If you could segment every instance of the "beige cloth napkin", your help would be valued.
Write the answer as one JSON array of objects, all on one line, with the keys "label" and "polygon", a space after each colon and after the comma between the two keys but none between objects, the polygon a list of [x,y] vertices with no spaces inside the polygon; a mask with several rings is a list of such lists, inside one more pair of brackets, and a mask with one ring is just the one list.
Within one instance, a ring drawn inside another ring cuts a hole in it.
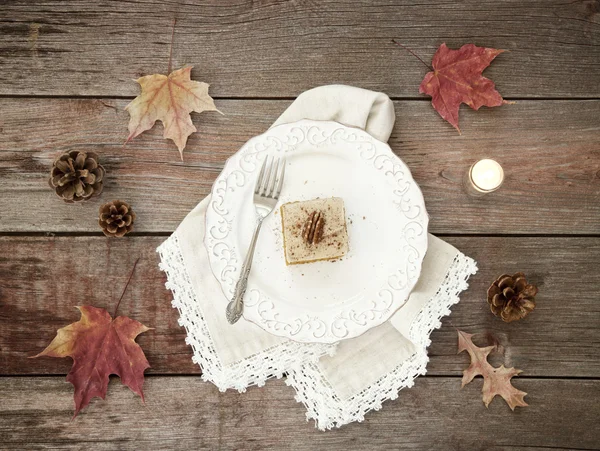
[{"label": "beige cloth napkin", "polygon": [[[233,388],[243,391],[250,385],[263,385],[268,378],[288,373],[287,383],[297,390],[297,399],[307,407],[307,418],[314,418],[320,430],[362,420],[367,411],[380,408],[383,401],[396,398],[400,388],[412,386],[415,376],[424,374],[427,361],[426,349],[431,331],[440,325],[440,318],[450,313],[449,307],[458,301],[458,294],[467,287],[466,281],[476,270],[475,262],[445,242],[430,235],[428,252],[424,260],[420,279],[404,307],[387,322],[356,338],[343,341],[336,345],[298,343],[269,334],[257,326],[242,319],[234,327],[227,323],[224,312],[227,301],[211,271],[203,241],[205,226],[205,212],[209,201],[207,197],[188,215],[173,234],[157,249],[161,256],[161,267],[168,275],[167,287],[173,291],[173,304],[180,312],[180,323],[187,331],[186,341],[194,350],[193,361],[202,367],[204,380],[211,381],[222,390]],[[304,93],[281,115],[274,125],[305,119],[332,120],[351,126],[363,128],[379,140],[388,141],[395,120],[393,104],[385,94],[342,85],[317,87]]]}]

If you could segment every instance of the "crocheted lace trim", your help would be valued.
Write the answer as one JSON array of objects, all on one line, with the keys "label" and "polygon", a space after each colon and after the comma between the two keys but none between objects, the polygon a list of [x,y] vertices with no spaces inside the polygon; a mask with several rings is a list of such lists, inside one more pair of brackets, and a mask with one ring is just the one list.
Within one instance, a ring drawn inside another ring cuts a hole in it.
[{"label": "crocheted lace trim", "polygon": [[222,392],[231,387],[241,392],[251,385],[263,386],[270,377],[280,378],[289,370],[286,384],[297,390],[296,399],[307,407],[307,419],[315,419],[317,428],[324,430],[361,420],[368,411],[381,409],[383,401],[397,399],[399,390],[406,387],[412,387],[417,376],[425,374],[428,360],[426,349],[430,344],[430,333],[441,326],[441,319],[450,313],[450,307],[459,301],[459,294],[468,287],[467,279],[477,271],[475,261],[461,253],[456,256],[439,289],[422,310],[411,326],[408,338],[419,347],[418,351],[396,368],[359,393],[346,400],[340,399],[319,369],[317,362],[323,354],[333,355],[335,346],[322,344],[308,345],[289,341],[273,347],[227,366],[223,365],[218,355],[185,266],[178,239],[175,233],[156,249],[161,259],[160,267],[167,275],[166,287],[173,292],[172,306],[180,312],[179,324],[185,328],[187,333],[186,341],[193,349],[193,361],[201,366],[203,380],[213,382]]},{"label": "crocheted lace trim", "polygon": [[340,399],[315,362],[295,366],[290,370],[286,383],[296,390],[296,400],[303,403],[307,409],[307,419],[315,419],[318,429],[323,430],[339,427],[354,421],[362,421],[367,412],[380,409],[384,401],[397,399],[399,390],[406,387],[412,387],[417,376],[425,374],[428,358],[426,349],[431,343],[429,336],[433,330],[439,328],[443,317],[450,314],[450,307],[459,301],[459,294],[468,287],[467,280],[478,271],[475,261],[460,252],[455,258],[445,277],[444,281],[437,292],[427,303],[410,327],[409,338],[419,349],[416,353],[393,370],[359,393],[346,400]]},{"label": "crocheted lace trim", "polygon": [[157,248],[161,261],[158,267],[167,274],[166,286],[173,294],[172,306],[180,311],[179,325],[184,327],[187,333],[185,342],[193,348],[192,361],[201,366],[203,380],[213,382],[222,392],[231,387],[243,393],[249,385],[263,386],[267,379],[274,377],[281,378],[284,372],[299,362],[316,363],[321,355],[328,354],[332,355],[336,346],[324,344],[305,344],[288,341],[229,365],[224,365],[219,357],[203,314],[201,306],[198,301],[185,265],[176,231]]}]

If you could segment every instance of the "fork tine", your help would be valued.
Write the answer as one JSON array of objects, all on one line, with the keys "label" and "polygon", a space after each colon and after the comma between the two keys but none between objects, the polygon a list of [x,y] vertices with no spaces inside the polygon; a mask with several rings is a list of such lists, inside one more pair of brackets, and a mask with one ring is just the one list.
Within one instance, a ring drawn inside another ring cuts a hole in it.
[{"label": "fork tine", "polygon": [[257,179],[254,192],[255,194],[259,194],[259,191],[261,187],[266,165],[267,164],[268,156],[267,156],[263,162]]},{"label": "fork tine", "polygon": [[286,160],[287,159],[283,158],[281,160],[281,172],[278,179],[277,186],[276,190],[273,193],[273,197],[274,199],[278,199],[280,195],[282,189],[285,172]]},{"label": "fork tine", "polygon": [[[265,175],[263,181],[262,181],[260,190],[258,194],[261,196],[265,195],[267,191],[269,182],[270,180],[273,163],[275,157],[272,157],[271,162],[267,163],[267,167]],[[265,159],[268,160],[268,157]]]},{"label": "fork tine", "polygon": [[278,174],[280,160],[278,157],[275,161],[275,156],[274,158],[274,167],[272,173],[273,173],[272,177],[273,178],[268,181],[268,188],[265,194],[268,198],[273,196],[276,185],[277,178]]}]

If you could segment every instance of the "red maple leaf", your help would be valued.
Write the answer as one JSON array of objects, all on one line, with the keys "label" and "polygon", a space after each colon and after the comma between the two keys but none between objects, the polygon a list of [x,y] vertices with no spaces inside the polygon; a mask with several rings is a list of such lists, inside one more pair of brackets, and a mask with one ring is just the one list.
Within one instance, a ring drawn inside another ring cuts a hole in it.
[{"label": "red maple leaf", "polygon": [[473,44],[467,44],[456,50],[449,49],[444,42],[436,52],[432,61],[432,72],[427,73],[419,88],[419,93],[424,93],[431,96],[434,109],[460,132],[458,121],[459,105],[464,103],[476,110],[483,106],[494,107],[507,103],[495,88],[494,82],[482,75],[483,70],[488,67],[493,59],[505,50],[478,47]]},{"label": "red maple leaf", "polygon": [[142,388],[144,380],[143,372],[150,366],[141,348],[135,341],[136,336],[150,329],[139,322],[123,316],[113,319],[105,309],[88,306],[78,307],[81,313],[81,319],[57,331],[57,335],[46,349],[34,357],[48,356],[53,357],[71,357],[74,362],[66,380],[74,385],[75,417],[95,396],[105,399],[110,374],[117,374],[123,383],[144,400]]}]

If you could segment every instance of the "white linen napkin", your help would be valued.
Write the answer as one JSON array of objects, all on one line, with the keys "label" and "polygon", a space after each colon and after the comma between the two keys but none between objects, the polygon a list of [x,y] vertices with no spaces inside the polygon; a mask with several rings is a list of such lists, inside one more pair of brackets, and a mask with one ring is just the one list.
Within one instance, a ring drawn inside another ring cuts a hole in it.
[{"label": "white linen napkin", "polygon": [[[440,326],[440,319],[450,313],[449,307],[458,301],[458,294],[467,287],[467,278],[476,272],[476,263],[445,242],[429,234],[429,245],[419,281],[405,305],[387,322],[358,337],[332,345],[299,343],[272,335],[244,319],[232,326],[227,322],[224,312],[227,301],[209,267],[207,251],[204,246],[205,214],[209,200],[208,196],[188,215],[173,234],[157,249],[161,257],[161,267],[167,274],[167,287],[173,291],[173,304],[180,312],[179,322],[187,331],[186,342],[193,347],[193,361],[202,367],[204,380],[212,381],[221,391],[231,387],[243,392],[250,385],[263,385],[268,378],[288,373],[287,383],[297,390],[296,399],[307,406],[307,418],[315,418],[318,429],[327,429],[363,419],[367,411],[380,408],[383,401],[396,398],[401,388],[412,386],[415,377],[425,373],[430,332]],[[390,136],[395,119],[393,104],[385,94],[347,86],[333,85],[316,88],[301,94],[273,126],[303,119],[332,120],[351,126],[362,128],[384,143]]]}]

